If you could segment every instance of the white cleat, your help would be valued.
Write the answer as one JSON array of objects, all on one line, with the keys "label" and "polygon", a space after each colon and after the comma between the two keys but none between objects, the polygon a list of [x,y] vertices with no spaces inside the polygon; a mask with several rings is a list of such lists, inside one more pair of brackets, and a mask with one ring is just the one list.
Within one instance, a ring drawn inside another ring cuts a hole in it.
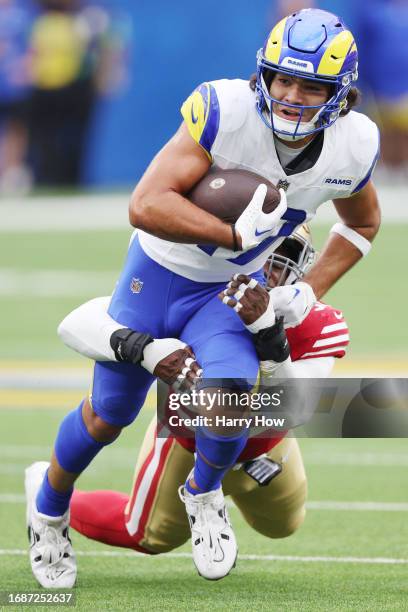
[{"label": "white cleat", "polygon": [[40,585],[46,588],[71,588],[75,585],[77,570],[75,556],[68,533],[69,521],[69,510],[61,517],[50,517],[38,512],[35,501],[37,494],[49,465],[47,462],[37,462],[25,469],[25,486],[27,505],[27,524],[30,543],[30,559],[33,573]]},{"label": "white cleat", "polygon": [[235,565],[238,553],[237,542],[229,520],[222,488],[204,494],[192,495],[182,485],[179,489],[180,499],[184,502],[192,534],[192,547],[193,559],[198,572],[203,577],[210,580],[217,580],[227,576]]}]

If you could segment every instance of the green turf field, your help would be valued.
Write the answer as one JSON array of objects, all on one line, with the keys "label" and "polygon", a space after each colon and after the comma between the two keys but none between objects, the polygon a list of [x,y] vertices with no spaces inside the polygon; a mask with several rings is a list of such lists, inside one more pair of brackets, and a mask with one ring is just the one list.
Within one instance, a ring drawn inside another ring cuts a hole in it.
[{"label": "green turf field", "polygon": [[[407,609],[408,531],[407,475],[408,455],[406,440],[303,440],[301,444],[309,479],[309,508],[305,524],[298,533],[285,540],[273,541],[256,534],[244,522],[236,509],[231,508],[231,517],[238,537],[241,557],[233,573],[219,583],[210,583],[198,577],[188,556],[189,546],[184,546],[172,555],[153,558],[140,556],[94,543],[74,533],[73,540],[78,555],[79,578],[76,590],[78,609],[195,610],[288,610],[293,611],[370,610],[394,612]],[[63,413],[59,410],[33,410],[28,407],[20,410],[3,410],[0,438],[0,543],[0,590],[31,590],[36,588],[25,552],[24,505],[22,501],[24,467],[32,461],[47,458],[54,433]],[[117,443],[103,452],[79,482],[83,488],[114,488],[127,491],[131,483],[133,461],[140,441],[140,434],[152,413],[146,409],[136,426],[128,429]]]}]

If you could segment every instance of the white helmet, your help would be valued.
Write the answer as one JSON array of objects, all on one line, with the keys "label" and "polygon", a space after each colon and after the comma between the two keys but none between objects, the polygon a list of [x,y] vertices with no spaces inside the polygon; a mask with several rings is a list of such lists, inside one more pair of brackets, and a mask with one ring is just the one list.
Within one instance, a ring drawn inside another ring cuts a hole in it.
[{"label": "white helmet", "polygon": [[281,272],[280,277],[274,286],[289,285],[302,279],[305,274],[316,260],[317,254],[312,244],[311,232],[309,226],[305,223],[299,227],[289,236],[282,242],[278,250],[283,247],[288,254],[284,255],[274,252],[268,259],[268,266],[265,273],[266,285],[268,286],[272,268],[280,268]]}]

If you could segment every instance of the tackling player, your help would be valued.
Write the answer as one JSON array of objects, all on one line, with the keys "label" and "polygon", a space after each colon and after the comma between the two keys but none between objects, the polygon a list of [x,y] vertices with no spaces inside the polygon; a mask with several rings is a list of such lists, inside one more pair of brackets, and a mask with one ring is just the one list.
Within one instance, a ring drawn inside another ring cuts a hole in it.
[{"label": "tackling player", "polygon": [[[71,526],[87,537],[110,545],[126,547],[150,554],[167,552],[183,544],[188,539],[190,531],[183,506],[178,498],[177,490],[193,466],[194,441],[186,438],[157,438],[157,425],[155,417],[147,430],[136,464],[133,488],[130,496],[114,491],[74,492],[71,502]],[[297,441],[293,438],[274,434],[267,438],[254,438],[249,440],[238,459],[235,468],[226,475],[223,484],[225,494],[230,495],[248,523],[262,534],[272,538],[287,537],[302,524],[305,515],[306,477]],[[284,364],[261,364],[264,376],[270,377],[270,366],[275,367],[274,375],[281,377],[325,377],[330,375],[335,358],[343,358],[349,340],[348,327],[341,312],[325,304],[317,303],[301,324],[285,330],[290,346],[291,361]],[[65,343],[87,356],[101,358],[102,345],[97,332],[102,329],[115,329],[115,323],[106,313],[104,301],[100,300],[82,305],[72,313],[60,324],[59,333]],[[314,260],[314,253],[307,226],[302,226],[276,250],[265,267],[265,276],[270,287],[289,285],[301,279]],[[239,315],[247,325],[253,323],[266,313],[267,307],[266,292],[259,287],[257,292],[245,291],[246,301],[239,311]],[[109,350],[109,342],[105,340],[105,355]],[[240,278],[236,282],[240,284],[246,279]],[[214,555],[223,552],[215,548]]]},{"label": "tackling player", "polygon": [[[192,347],[206,378],[254,380],[258,369],[258,358],[249,332],[232,310],[227,311],[217,297],[226,281],[237,273],[260,279],[263,262],[295,228],[312,218],[320,204],[332,198],[340,219],[331,233],[319,261],[296,288],[280,287],[272,302],[291,324],[302,322],[317,300],[368,251],[379,226],[379,208],[371,177],[379,152],[378,128],[367,117],[351,110],[356,102],[357,50],[353,35],[336,15],[312,8],[290,15],[275,26],[257,57],[257,75],[251,86],[244,80],[221,80],[199,86],[182,106],[183,123],[177,133],[158,154],[133,192],[130,207],[130,222],[140,230],[128,252],[127,260],[108,310],[123,326],[145,333],[138,348],[141,363],[145,346],[154,338],[176,337]],[[87,398],[61,422],[49,470],[40,486],[34,473],[28,478],[28,510],[31,539],[31,563],[34,574],[44,587],[71,587],[77,577],[74,554],[66,533],[69,503],[75,480],[103,447],[115,440],[123,427],[134,421],[155,378],[148,370],[125,363],[96,363],[91,398]],[[261,184],[235,225],[230,225],[192,204],[184,195],[205,175],[212,163],[224,168],[247,168],[281,187],[281,204],[270,214],[261,212],[266,190]],[[215,503],[224,509],[221,481],[237,460],[246,443],[245,431],[231,437],[207,435],[203,429],[196,438],[197,452],[193,475],[185,484],[186,505],[205,517]],[[229,544],[222,567],[214,563],[209,569],[206,557],[198,548],[193,558],[200,573],[209,577],[227,575],[235,561],[237,550],[234,534],[226,519]]]}]

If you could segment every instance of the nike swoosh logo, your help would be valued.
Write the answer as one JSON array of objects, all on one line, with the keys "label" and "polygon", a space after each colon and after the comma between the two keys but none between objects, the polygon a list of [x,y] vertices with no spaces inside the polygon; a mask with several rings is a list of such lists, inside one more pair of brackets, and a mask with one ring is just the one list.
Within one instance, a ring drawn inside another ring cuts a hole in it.
[{"label": "nike swoosh logo", "polygon": [[295,292],[292,298],[292,300],[289,300],[291,301],[287,303],[289,304],[294,301],[297,296],[300,292],[300,289],[296,288],[294,290]]},{"label": "nike swoosh logo", "polygon": [[193,124],[196,124],[198,120],[198,116],[195,116],[194,113],[194,105],[192,105],[191,110],[191,119]]},{"label": "nike swoosh logo", "polygon": [[57,570],[55,573],[55,578],[57,578],[61,577],[62,574],[65,573],[66,570]]},{"label": "nike swoosh logo", "polygon": [[260,232],[256,229],[255,233],[255,237],[256,235],[257,237],[262,235],[270,231],[269,229],[268,229],[264,231],[260,231]]},{"label": "nike swoosh logo", "polygon": [[341,311],[339,314],[336,312],[334,312],[334,316],[339,320],[343,319],[343,315]]}]

